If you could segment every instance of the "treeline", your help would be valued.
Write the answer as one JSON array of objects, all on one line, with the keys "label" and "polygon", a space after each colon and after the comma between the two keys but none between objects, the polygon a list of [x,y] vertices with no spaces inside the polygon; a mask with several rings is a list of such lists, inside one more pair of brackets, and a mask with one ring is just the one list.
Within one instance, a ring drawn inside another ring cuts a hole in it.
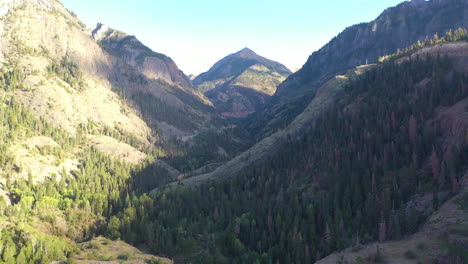
[{"label": "treeline", "polygon": [[385,61],[397,59],[402,57],[407,56],[412,53],[423,48],[432,46],[438,44],[450,42],[463,41],[468,41],[468,30],[463,28],[459,28],[454,31],[450,30],[446,32],[444,36],[440,37],[437,33],[431,38],[427,37],[424,41],[418,41],[414,44],[408,47],[403,50],[400,50],[393,54],[381,57],[377,60],[381,63]]},{"label": "treeline", "polygon": [[[141,211],[138,201],[114,218],[112,234],[136,243],[147,243],[155,253],[173,256],[186,255],[196,263],[310,263],[334,251],[358,244],[377,240],[398,239],[415,232],[427,213],[406,205],[414,195],[420,193],[433,193],[433,210],[438,207],[439,193],[448,190],[455,193],[468,159],[468,146],[461,144],[445,150],[439,139],[444,131],[432,121],[438,107],[452,105],[468,95],[467,74],[454,72],[449,59],[444,57],[409,60],[398,65],[391,62],[385,63],[349,84],[331,111],[327,112],[300,140],[293,140],[266,163],[232,179],[208,183],[198,187],[175,187],[153,193],[154,203]],[[132,233],[128,234],[121,219],[131,218]]]}]

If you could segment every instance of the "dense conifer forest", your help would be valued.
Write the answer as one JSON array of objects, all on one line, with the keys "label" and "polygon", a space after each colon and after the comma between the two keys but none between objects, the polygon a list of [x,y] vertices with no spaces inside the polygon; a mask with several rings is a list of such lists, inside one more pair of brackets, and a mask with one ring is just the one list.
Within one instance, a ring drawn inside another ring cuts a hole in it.
[{"label": "dense conifer forest", "polygon": [[[49,263],[53,261],[67,261],[81,249],[68,241],[83,242],[101,234],[113,240],[120,239],[134,245],[146,245],[152,253],[194,263],[311,263],[335,251],[359,244],[403,238],[415,232],[429,213],[407,205],[416,194],[428,193],[432,195],[430,212],[436,210],[442,202],[458,192],[459,182],[467,166],[468,146],[464,144],[447,145],[442,142],[445,128],[438,126],[434,118],[441,107],[450,107],[468,96],[468,74],[455,71],[452,60],[445,56],[416,57],[397,63],[397,59],[421,48],[443,42],[466,40],[466,30],[459,30],[445,37],[414,46],[403,52],[387,58],[367,72],[348,83],[331,109],[327,110],[300,138],[292,138],[271,158],[236,175],[197,186],[185,186],[181,183],[167,186],[166,171],[152,167],[156,158],[166,158],[182,171],[189,171],[212,162],[225,161],[228,157],[218,157],[209,146],[201,144],[184,155],[195,156],[189,162],[167,156],[170,151],[139,144],[134,137],[114,129],[103,127],[96,128],[94,123],[80,126],[74,136],[41,118],[37,118],[7,93],[20,88],[25,74],[18,70],[0,72],[0,87],[6,93],[0,104],[0,167],[8,173],[3,186],[11,204],[0,194],[0,263]],[[18,170],[9,149],[12,143],[34,136],[46,136],[58,143],[59,147],[42,147],[37,151],[53,154],[61,159],[74,155],[79,161],[78,169],[35,182],[31,174],[27,179],[10,179],[9,172]],[[113,136],[144,152],[148,157],[142,164],[134,165],[112,158],[86,143],[86,135],[95,134]],[[47,68],[49,74],[60,77],[74,87],[82,88],[81,75],[77,65],[65,58]],[[197,140],[216,143],[233,152],[240,151],[246,146],[227,144],[225,138],[240,131],[227,130],[224,136],[209,132]],[[166,112],[168,105],[147,103],[148,97],[135,97],[148,112]],[[191,130],[195,126],[179,113],[167,118],[174,123],[180,122]],[[466,258],[466,251],[460,250],[453,253]],[[50,234],[37,230],[49,229]],[[60,228],[64,221],[68,228]]]},{"label": "dense conifer forest", "polygon": [[[424,220],[425,214],[405,205],[416,193],[433,193],[433,210],[440,204],[439,194],[445,191],[455,194],[468,158],[468,147],[464,145],[454,146],[449,150],[442,149],[440,143],[441,128],[430,122],[438,107],[452,105],[467,96],[467,74],[453,72],[450,60],[444,57],[419,58],[398,64],[387,62],[349,84],[338,102],[299,140],[293,140],[269,161],[232,179],[196,187],[179,186],[157,191],[153,196],[156,202],[150,213],[155,237],[143,239],[153,245],[155,252],[173,255],[184,254],[202,240],[207,247],[199,249],[200,263],[243,263],[309,263],[334,251],[360,243],[378,240],[399,239],[415,232]],[[417,84],[424,80],[430,80],[425,89],[421,89]],[[207,262],[207,255],[211,255],[211,262]],[[443,157],[445,150],[450,154]]]}]

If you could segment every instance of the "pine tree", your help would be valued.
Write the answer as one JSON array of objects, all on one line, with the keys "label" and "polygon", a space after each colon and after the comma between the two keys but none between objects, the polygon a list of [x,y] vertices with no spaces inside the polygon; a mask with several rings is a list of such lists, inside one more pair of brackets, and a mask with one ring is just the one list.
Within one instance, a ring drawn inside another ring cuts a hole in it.
[{"label": "pine tree", "polygon": [[440,173],[440,163],[436,152],[434,147],[432,150],[431,158],[430,156],[432,171],[434,180],[437,182],[439,181]]}]

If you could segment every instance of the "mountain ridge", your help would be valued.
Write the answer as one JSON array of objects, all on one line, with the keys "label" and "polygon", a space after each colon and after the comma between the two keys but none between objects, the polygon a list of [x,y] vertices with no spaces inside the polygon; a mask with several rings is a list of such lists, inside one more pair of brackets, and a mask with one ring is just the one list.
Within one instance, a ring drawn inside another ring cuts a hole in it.
[{"label": "mountain ridge", "polygon": [[275,94],[267,105],[246,123],[250,130],[259,135],[268,134],[277,129],[283,128],[300,113],[313,97],[319,86],[335,75],[341,74],[348,69],[368,63],[375,63],[379,57],[396,52],[418,41],[423,41],[426,37],[431,38],[437,33],[442,36],[447,30],[468,27],[468,0],[442,0],[434,1],[414,0],[404,2],[394,7],[388,8],[371,22],[358,24],[348,27],[317,51],[313,52],[300,70],[293,74],[279,86]]},{"label": "mountain ridge", "polygon": [[119,57],[142,72],[145,76],[151,79],[161,79],[171,84],[177,85],[184,88],[189,89],[193,88],[190,81],[182,71],[180,70],[172,59],[166,55],[153,51],[142,43],[134,35],[128,35],[123,32],[113,29],[99,22],[92,31],[92,35],[106,50]]},{"label": "mountain ridge", "polygon": [[[370,57],[384,52],[386,43],[399,36],[422,22],[428,28],[458,25],[466,9],[454,10],[466,0],[433,0],[431,5],[451,7],[427,13],[429,1],[417,0],[399,5],[400,15],[392,7],[379,16],[382,24],[356,25],[311,57],[308,64],[277,91],[278,85],[292,73],[286,67],[245,48],[222,59],[200,78],[195,88],[171,58],[150,49],[135,37],[100,24],[92,31],[86,29],[79,19],[56,0],[0,0],[0,263],[101,263],[310,263],[321,260],[325,263],[356,262],[441,263],[467,261],[468,157],[468,31],[461,28],[452,34],[414,43],[371,64]],[[281,113],[251,129],[258,139],[255,145],[244,125],[256,118],[255,112],[262,109]],[[167,259],[145,254],[128,244],[142,246],[142,251],[164,255]],[[382,37],[368,38],[367,34],[377,34],[382,29]],[[396,35],[381,26],[396,27]],[[348,56],[346,42],[352,43]],[[370,38],[375,45],[365,46]]]}]

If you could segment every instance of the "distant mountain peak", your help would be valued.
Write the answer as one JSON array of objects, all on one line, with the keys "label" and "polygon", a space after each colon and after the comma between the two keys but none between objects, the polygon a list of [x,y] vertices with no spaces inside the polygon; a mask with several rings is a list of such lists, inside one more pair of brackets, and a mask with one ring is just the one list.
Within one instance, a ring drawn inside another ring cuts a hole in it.
[{"label": "distant mountain peak", "polygon": [[234,54],[240,57],[244,58],[259,57],[259,55],[257,54],[252,50],[246,47]]},{"label": "distant mountain peak", "polygon": [[288,77],[291,73],[289,69],[281,64],[263,57],[246,47],[236,53],[230,54],[213,65],[208,72],[203,73],[193,79],[193,83],[197,88],[197,90],[204,93],[213,103],[218,111],[224,116],[236,118],[243,118],[261,108],[269,98],[275,92],[278,85]]}]

